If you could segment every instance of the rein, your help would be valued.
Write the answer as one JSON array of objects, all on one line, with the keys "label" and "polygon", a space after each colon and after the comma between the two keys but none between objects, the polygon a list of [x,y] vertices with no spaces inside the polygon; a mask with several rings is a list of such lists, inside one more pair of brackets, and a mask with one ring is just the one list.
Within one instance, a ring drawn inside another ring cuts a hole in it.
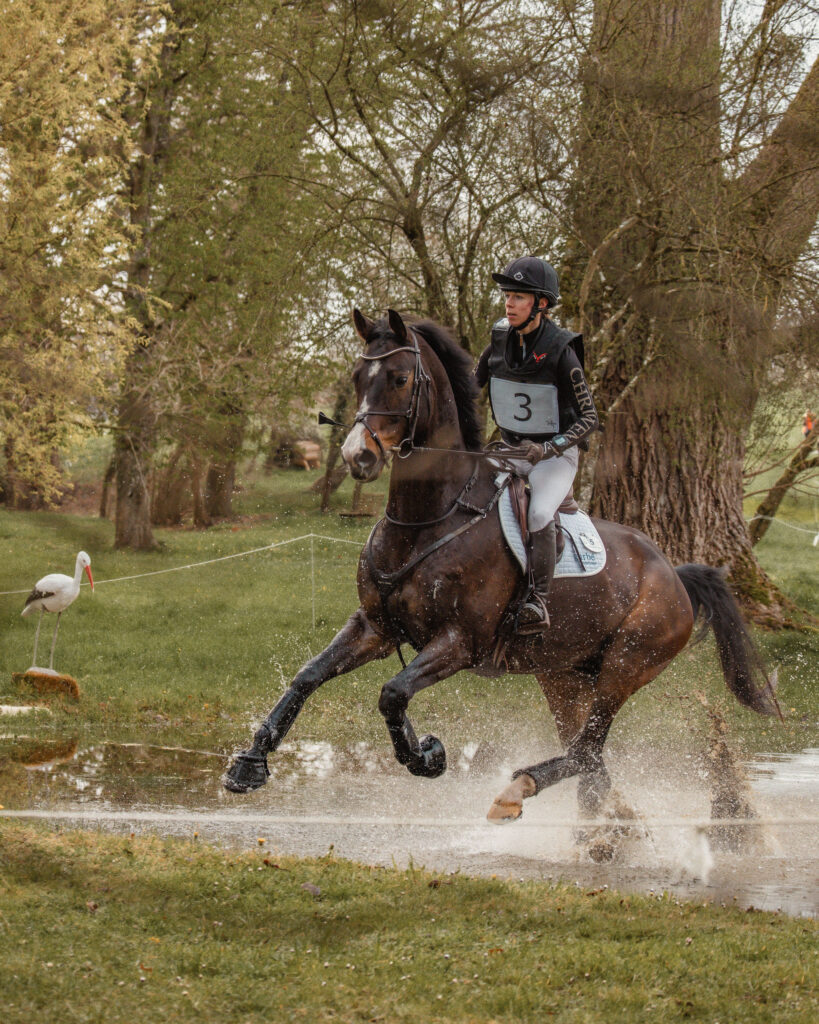
[{"label": "rein", "polygon": [[434,525],[443,521],[460,508],[465,511],[477,512],[481,511],[463,500],[465,496],[471,488],[477,476],[478,470],[478,464],[476,463],[470,476],[455,499],[453,504],[447,512],[437,518],[426,521],[416,521],[406,522],[395,519],[385,510],[384,517],[389,523],[401,527],[410,527],[419,528]]}]

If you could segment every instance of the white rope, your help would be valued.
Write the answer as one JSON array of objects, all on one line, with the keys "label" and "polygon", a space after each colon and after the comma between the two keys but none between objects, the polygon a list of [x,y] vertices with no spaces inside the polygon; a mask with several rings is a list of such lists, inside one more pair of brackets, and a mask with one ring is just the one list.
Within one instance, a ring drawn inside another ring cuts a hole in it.
[{"label": "white rope", "polygon": [[[302,541],[316,539],[341,543],[353,544],[360,548],[363,542],[311,533],[294,538],[278,542],[274,542],[265,546],[207,560],[124,577],[96,580],[94,586],[133,580],[196,568],[240,557],[244,557]],[[0,596],[20,595],[31,593],[29,589],[0,592]],[[89,586],[88,582],[82,582],[80,586]]]},{"label": "white rope", "polygon": [[756,520],[764,520],[777,523],[781,525],[796,531],[812,534],[819,536],[815,528],[804,528],[775,517],[756,515],[746,519],[746,522],[752,522]]}]

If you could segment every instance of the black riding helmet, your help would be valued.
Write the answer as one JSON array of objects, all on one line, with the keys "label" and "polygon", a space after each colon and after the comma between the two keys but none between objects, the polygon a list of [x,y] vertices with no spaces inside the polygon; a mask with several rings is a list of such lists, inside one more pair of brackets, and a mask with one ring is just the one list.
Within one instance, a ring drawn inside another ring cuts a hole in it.
[{"label": "black riding helmet", "polygon": [[492,277],[502,290],[529,291],[546,297],[549,301],[550,306],[556,305],[559,299],[559,280],[556,270],[546,261],[536,256],[525,256],[514,260],[500,273],[492,273]]},{"label": "black riding helmet", "polygon": [[[548,262],[536,256],[525,256],[514,260],[504,269],[503,273],[493,273],[491,278],[505,291],[532,292],[537,300],[543,295],[551,308],[559,302],[559,279],[556,271]],[[526,323],[531,322],[538,313],[536,301]]]}]

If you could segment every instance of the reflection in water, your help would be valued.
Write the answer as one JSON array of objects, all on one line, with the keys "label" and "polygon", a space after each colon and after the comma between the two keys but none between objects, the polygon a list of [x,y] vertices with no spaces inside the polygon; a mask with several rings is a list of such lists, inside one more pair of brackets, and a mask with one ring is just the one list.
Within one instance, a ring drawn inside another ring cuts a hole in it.
[{"label": "reflection in water", "polygon": [[746,765],[756,814],[754,852],[726,853],[709,844],[710,795],[705,785],[666,770],[647,771],[644,786],[625,762],[613,767],[614,776],[631,782],[624,796],[638,811],[640,824],[623,846],[616,864],[593,864],[574,842],[576,815],[574,784],[564,784],[527,803],[523,821],[502,828],[486,824],[484,815],[512,768],[496,748],[471,744],[449,751],[451,769],[439,780],[414,779],[393,759],[390,749],[361,743],[338,749],[326,742],[287,743],[270,760],[271,779],[262,791],[244,796],[226,793],[219,782],[228,758],[218,753],[146,745],[104,743],[77,750],[75,738],[44,741],[0,738],[0,803],[8,809],[56,814],[78,824],[117,829],[143,828],[184,837],[196,829],[203,838],[230,844],[253,844],[261,833],[280,853],[323,855],[332,844],[337,854],[364,862],[402,865],[412,861],[436,870],[459,870],[524,877],[573,879],[582,885],[602,883],[625,889],[672,891],[681,895],[798,914],[819,915],[819,894],[815,855],[819,814],[819,748],[792,755],[764,753]]}]

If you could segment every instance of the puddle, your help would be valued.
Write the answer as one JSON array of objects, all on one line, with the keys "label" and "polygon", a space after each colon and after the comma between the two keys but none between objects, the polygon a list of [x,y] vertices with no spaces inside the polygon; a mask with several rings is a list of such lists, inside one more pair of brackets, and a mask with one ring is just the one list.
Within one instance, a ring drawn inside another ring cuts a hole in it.
[{"label": "puddle", "polygon": [[243,796],[227,793],[219,782],[228,760],[220,753],[148,745],[103,743],[77,749],[76,739],[0,739],[0,814],[40,818],[113,831],[144,831],[188,837],[195,831],[212,842],[256,847],[258,837],[265,837],[267,850],[306,856],[324,855],[332,845],[336,855],[368,863],[403,866],[411,862],[433,870],[572,881],[582,885],[661,893],[805,916],[819,916],[819,747],[793,754],[761,754],[745,765],[757,820],[747,824],[748,848],[738,853],[717,849],[710,837],[710,794],[691,766],[640,765],[641,775],[623,754],[609,757],[613,778],[625,781],[621,793],[638,814],[633,834],[623,840],[614,863],[595,864],[573,839],[577,822],[574,783],[564,783],[526,803],[524,819],[502,827],[488,825],[484,814],[514,768],[495,748],[470,744],[449,752],[451,769],[437,781],[413,778],[395,761],[389,748],[363,744],[338,749],[325,742],[288,743],[270,759],[271,779],[261,791]]}]

